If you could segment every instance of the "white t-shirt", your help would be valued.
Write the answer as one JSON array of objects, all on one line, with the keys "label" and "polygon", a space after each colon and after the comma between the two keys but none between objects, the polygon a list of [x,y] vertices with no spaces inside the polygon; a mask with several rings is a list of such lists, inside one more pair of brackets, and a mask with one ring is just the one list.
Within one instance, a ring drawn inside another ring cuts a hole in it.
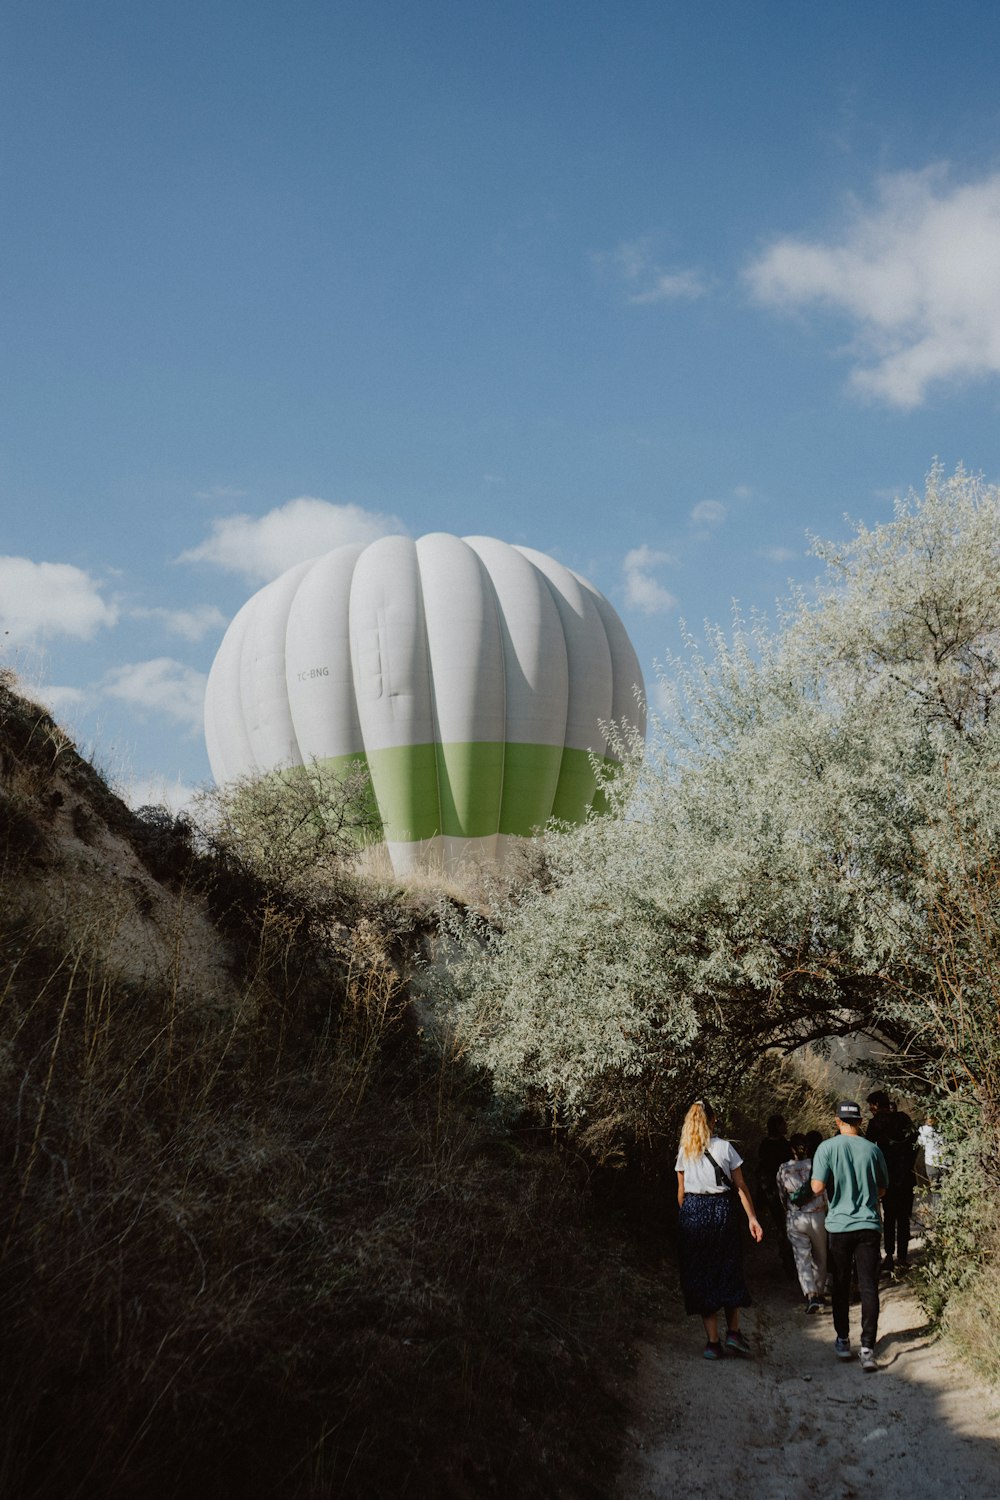
[{"label": "white t-shirt", "polygon": [[[679,1149],[674,1170],[684,1173],[684,1193],[722,1193],[727,1189],[717,1185],[715,1170],[705,1155],[691,1159],[686,1157]],[[708,1149],[717,1164],[730,1179],[735,1168],[742,1166],[744,1160],[729,1141],[713,1136],[709,1142]]]},{"label": "white t-shirt", "polygon": [[937,1130],[929,1124],[925,1123],[918,1128],[917,1135],[919,1144],[923,1149],[925,1166],[931,1168],[941,1166],[945,1164],[944,1140]]}]

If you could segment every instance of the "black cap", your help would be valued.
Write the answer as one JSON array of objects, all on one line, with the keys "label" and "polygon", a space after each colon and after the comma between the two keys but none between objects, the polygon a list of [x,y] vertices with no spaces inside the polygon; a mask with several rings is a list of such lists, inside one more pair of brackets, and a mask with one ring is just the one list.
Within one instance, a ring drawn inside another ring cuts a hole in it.
[{"label": "black cap", "polygon": [[862,1123],[862,1112],[860,1106],[856,1101],[843,1100],[838,1103],[836,1110],[836,1117],[847,1123]]}]

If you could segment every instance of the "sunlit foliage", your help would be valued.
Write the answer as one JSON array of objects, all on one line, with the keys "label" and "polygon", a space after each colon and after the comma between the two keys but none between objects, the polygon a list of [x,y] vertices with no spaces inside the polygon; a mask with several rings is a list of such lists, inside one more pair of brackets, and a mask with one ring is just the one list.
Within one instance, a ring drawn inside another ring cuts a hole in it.
[{"label": "sunlit foliage", "polygon": [[628,777],[609,789],[613,814],[549,839],[550,881],[509,902],[489,921],[456,918],[453,1007],[470,1053],[493,1074],[500,1093],[515,1100],[533,1096],[564,1115],[581,1114],[610,1074],[625,1079],[732,1075],[766,1047],[867,1030],[894,1046],[930,1056],[944,1044],[918,1013],[920,994],[934,987],[934,936],[929,914],[963,866],[962,841],[971,828],[988,854],[998,849],[996,696],[1000,686],[1000,492],[961,470],[948,478],[935,466],[923,494],[898,502],[893,519],[871,531],[859,526],[848,544],[815,543],[827,573],[814,590],[788,601],[777,628],[740,620],[663,666],[664,710]]}]

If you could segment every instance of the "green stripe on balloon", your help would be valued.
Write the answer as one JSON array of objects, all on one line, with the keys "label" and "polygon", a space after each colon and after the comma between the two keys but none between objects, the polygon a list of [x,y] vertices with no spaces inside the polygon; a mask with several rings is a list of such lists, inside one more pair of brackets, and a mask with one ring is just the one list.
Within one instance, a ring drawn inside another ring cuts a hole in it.
[{"label": "green stripe on balloon", "polygon": [[443,833],[454,836],[479,837],[496,831],[501,814],[504,783],[504,745],[498,742],[438,743],[437,752],[438,791]]},{"label": "green stripe on balloon", "polygon": [[[596,781],[589,752],[546,745],[511,742],[471,742],[436,745],[432,743],[371,750],[365,755],[340,756],[323,763],[339,771],[367,760],[386,840],[410,843],[440,835],[474,838],[500,834],[529,837],[553,817],[569,823],[581,822],[594,799]],[[613,766],[618,763],[603,759],[602,764]]]},{"label": "green stripe on balloon", "polygon": [[558,784],[552,806],[552,817],[563,822],[574,823],[582,821],[587,808],[593,804],[597,785],[597,779],[589,752],[567,748],[563,753]]},{"label": "green stripe on balloon", "polygon": [[558,783],[563,752],[562,747],[507,741],[504,747],[503,796],[499,829],[493,829],[505,835],[526,836],[544,826],[549,819]]},{"label": "green stripe on balloon", "polygon": [[433,742],[367,751],[368,766],[387,842],[411,842],[433,837],[441,832],[441,812],[438,782],[438,748]]}]

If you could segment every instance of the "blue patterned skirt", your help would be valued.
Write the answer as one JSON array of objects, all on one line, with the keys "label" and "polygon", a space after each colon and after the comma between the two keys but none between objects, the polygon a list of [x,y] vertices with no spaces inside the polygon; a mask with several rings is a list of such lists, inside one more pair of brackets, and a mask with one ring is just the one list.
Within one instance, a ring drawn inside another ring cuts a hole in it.
[{"label": "blue patterned skirt", "polygon": [[679,1271],[686,1313],[708,1315],[718,1311],[720,1307],[748,1307],[753,1302],[747,1289],[742,1268],[741,1209],[734,1193],[686,1194],[679,1213]]}]

